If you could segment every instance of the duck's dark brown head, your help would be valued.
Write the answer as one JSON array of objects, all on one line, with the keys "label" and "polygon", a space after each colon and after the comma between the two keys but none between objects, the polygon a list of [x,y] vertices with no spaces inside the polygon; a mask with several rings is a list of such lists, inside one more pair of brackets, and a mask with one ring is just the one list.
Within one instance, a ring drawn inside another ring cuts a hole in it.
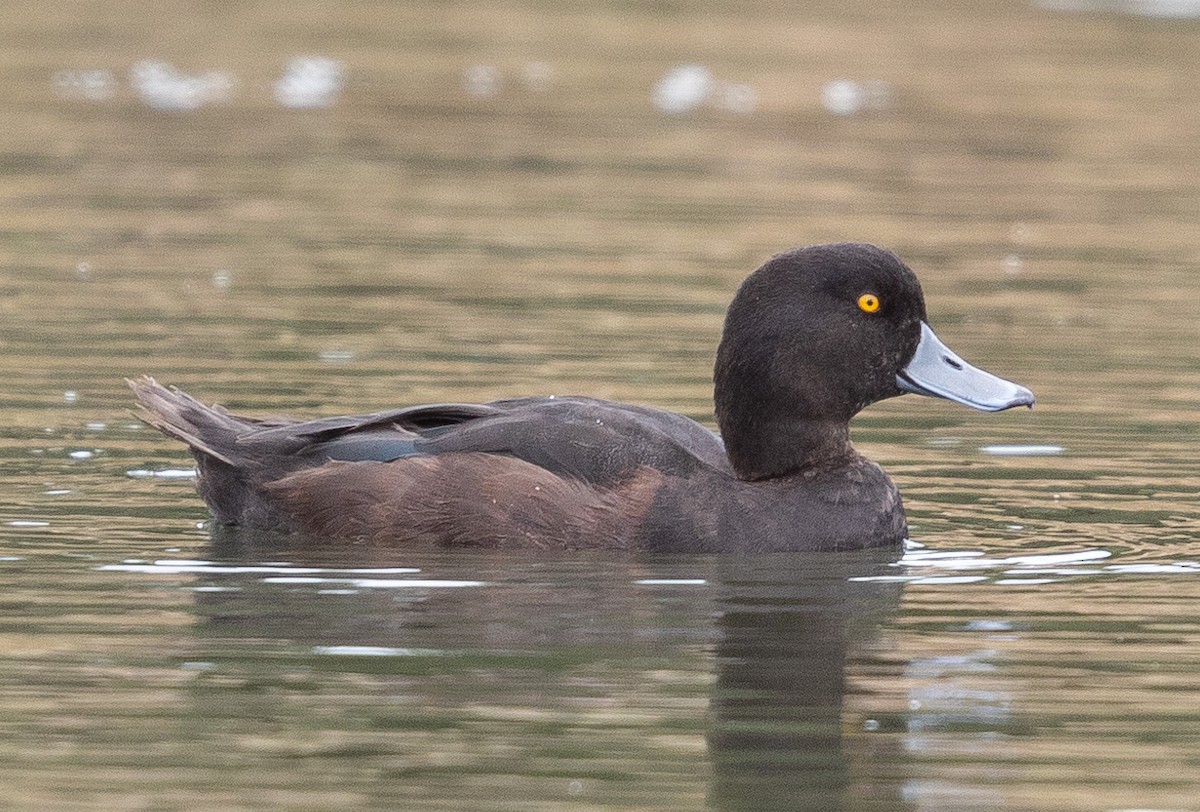
[{"label": "duck's dark brown head", "polygon": [[743,282],[728,310],[714,371],[714,393],[717,418],[731,462],[741,479],[765,479],[836,462],[850,454],[848,420],[872,402],[910,392],[946,397],[985,410],[1033,404],[1030,391],[969,366],[938,342],[927,324],[923,294],[916,276],[893,252],[865,243],[842,243],[797,248],[773,257]]}]

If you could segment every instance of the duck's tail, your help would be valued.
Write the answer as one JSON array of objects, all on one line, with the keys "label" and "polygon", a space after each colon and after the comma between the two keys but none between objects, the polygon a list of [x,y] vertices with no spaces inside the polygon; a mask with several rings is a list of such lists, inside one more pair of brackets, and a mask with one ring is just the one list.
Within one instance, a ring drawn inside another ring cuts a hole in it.
[{"label": "duck's tail", "polygon": [[260,421],[239,417],[218,406],[206,404],[173,387],[165,387],[147,376],[128,382],[139,402],[138,417],[163,433],[187,444],[197,464],[198,476],[197,489],[219,523],[234,525],[260,524],[267,527],[277,519],[271,501],[264,498],[258,481],[260,464],[252,455],[252,448],[239,444],[239,438],[261,426]]},{"label": "duck's tail", "polygon": [[248,422],[231,414],[219,406],[205,404],[174,387],[165,387],[149,376],[143,376],[138,380],[126,380],[138,399],[139,409],[137,417],[167,435],[185,443],[195,452],[211,457],[235,468],[244,463],[236,453],[237,437],[249,428]]}]

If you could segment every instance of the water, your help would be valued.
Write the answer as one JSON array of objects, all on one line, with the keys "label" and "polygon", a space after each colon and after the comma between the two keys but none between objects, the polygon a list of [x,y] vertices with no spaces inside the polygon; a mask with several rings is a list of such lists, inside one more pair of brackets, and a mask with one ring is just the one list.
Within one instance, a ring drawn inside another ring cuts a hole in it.
[{"label": "water", "polygon": [[[254,4],[204,14],[188,4],[67,6],[0,16],[0,99],[0,409],[0,800],[10,808],[794,809],[1037,810],[1199,809],[1200,487],[1196,302],[1200,299],[1198,26],[1182,3],[1046,3],[966,7],[926,1],[866,10],[840,4],[505,6]],[[937,333],[967,360],[1032,387],[1040,399],[1034,412],[985,415],[911,396],[876,405],[855,421],[855,442],[890,471],[906,498],[914,543],[899,562],[873,555],[730,559],[289,548],[257,538],[210,536],[181,448],[134,421],[123,377],[147,373],[248,413],[338,414],[410,403],[572,392],[665,406],[710,422],[710,367],[723,309],[741,277],[772,253],[793,244],[863,238],[895,248],[921,275]]]}]

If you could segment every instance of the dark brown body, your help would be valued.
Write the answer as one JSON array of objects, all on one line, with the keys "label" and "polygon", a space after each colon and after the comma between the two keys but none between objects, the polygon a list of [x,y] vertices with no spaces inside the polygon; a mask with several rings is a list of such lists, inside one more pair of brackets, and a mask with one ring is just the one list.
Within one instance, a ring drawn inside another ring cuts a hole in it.
[{"label": "dark brown body", "polygon": [[[760,552],[790,550],[833,550],[899,544],[907,529],[898,492],[877,465],[859,456],[848,470],[762,483],[742,483],[724,472],[706,468],[685,479],[642,466],[607,488],[563,478],[521,461],[477,453],[458,453],[435,458],[416,458],[403,464],[371,462],[332,463],[291,476],[268,488],[306,532],[395,544],[426,542],[435,544],[551,548],[610,548],[668,552]],[[393,497],[383,503],[374,498],[385,492]]]},{"label": "dark brown body", "polygon": [[416,407],[378,415],[291,423],[240,418],[145,378],[133,385],[152,425],[189,443],[198,462],[199,491],[220,523],[393,545],[431,544],[555,549],[602,548],[689,552],[843,549],[896,544],[905,536],[904,516],[898,492],[879,467],[851,450],[841,465],[817,467],[794,476],[753,483],[737,479],[717,435],[693,421],[669,412],[584,398],[558,398]]}]

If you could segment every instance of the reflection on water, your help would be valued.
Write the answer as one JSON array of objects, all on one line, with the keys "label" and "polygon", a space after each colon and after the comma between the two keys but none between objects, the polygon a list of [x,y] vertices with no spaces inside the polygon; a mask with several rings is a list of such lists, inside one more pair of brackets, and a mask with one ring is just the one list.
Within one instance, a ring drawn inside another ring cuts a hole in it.
[{"label": "reflection on water", "polygon": [[[1200,41],[1188,2],[1043,2],[967,7],[930,0],[864,9],[842,3],[564,6],[333,5],[306,1],[205,10],[183,4],[41,5],[38,15],[2,15],[0,166],[0,481],[0,805],[14,808],[809,809],[1195,809],[1198,780],[1200,516],[1197,222]],[[1040,396],[1033,413],[987,417],[907,397],[874,406],[855,422],[855,441],[897,479],[915,540],[902,557],[630,558],[294,548],[277,540],[209,534],[184,452],[131,418],[124,377],[148,373],[244,412],[329,415],[414,403],[572,392],[663,406],[711,422],[710,370],[722,312],[742,275],[789,244],[863,238],[897,249],[922,276],[933,326],[969,359],[1028,383]]]},{"label": "reflection on water", "polygon": [[[1149,774],[1164,808],[1184,808],[1196,785],[1187,765],[1194,756],[1196,575],[1173,574],[1176,600],[1162,600],[1158,570],[1092,571],[1086,606],[1071,581],[938,579],[923,576],[940,557],[910,553],[899,562],[879,553],[735,558],[554,556],[465,551],[415,554],[347,549],[312,551],[285,562],[235,546],[231,535],[205,560],[99,563],[71,568],[30,555],[0,563],[10,622],[5,632],[5,771],[13,797],[31,805],[58,797],[110,798],[120,784],[131,804],[156,806],[179,793],[219,806],[253,796],[267,805],[326,804],[476,808],[579,803],[667,809],[1133,808]],[[1061,553],[1017,564],[1084,568],[1101,556]],[[45,577],[74,571],[68,590],[48,588]],[[133,764],[143,776],[136,790],[121,784]]]},{"label": "reflection on water", "polygon": [[716,678],[710,699],[710,726],[707,738],[714,773],[710,798],[714,808],[736,810],[804,808],[903,809],[900,779],[877,784],[854,775],[852,754],[861,730],[846,734],[843,719],[848,680],[878,637],[879,625],[897,612],[901,586],[871,577],[872,563],[855,557],[787,558],[722,559],[717,566],[719,619],[714,668]]}]

